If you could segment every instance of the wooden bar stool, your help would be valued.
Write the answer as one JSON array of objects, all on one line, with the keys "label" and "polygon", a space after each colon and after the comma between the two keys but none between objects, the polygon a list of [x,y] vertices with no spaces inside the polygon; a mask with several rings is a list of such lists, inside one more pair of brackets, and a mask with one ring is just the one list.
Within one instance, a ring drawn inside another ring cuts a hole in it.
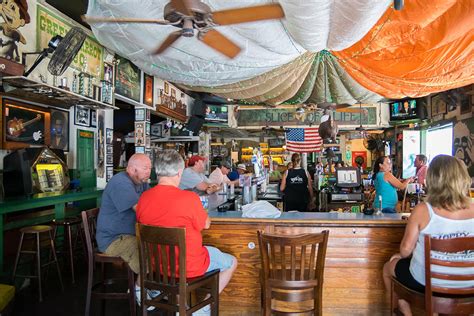
[{"label": "wooden bar stool", "polygon": [[[88,275],[86,295],[85,316],[90,316],[91,302],[93,297],[100,300],[102,305],[101,307],[102,315],[105,315],[105,305],[101,302],[105,300],[128,299],[130,310],[129,316],[136,316],[135,287],[135,275],[126,262],[122,258],[105,254],[98,251],[95,238],[97,221],[99,212],[99,208],[93,208],[81,213],[85,236],[88,264]],[[115,265],[126,266],[127,273],[127,277],[106,277],[106,265]],[[94,272],[96,264],[100,264],[100,280],[94,282]],[[122,284],[122,291],[119,291]]]},{"label": "wooden bar stool", "polygon": [[[21,234],[19,247],[18,250],[13,271],[13,281],[16,277],[31,278],[38,278],[39,296],[39,301],[42,302],[42,291],[41,268],[49,265],[55,263],[57,268],[60,285],[62,290],[64,290],[59,267],[56,255],[53,237],[52,235],[53,227],[46,225],[39,225],[35,226],[31,226],[20,229]],[[22,254],[28,254],[36,256],[36,265],[37,275],[20,275],[16,274],[20,258]],[[49,241],[48,243],[51,249],[53,260],[50,260],[46,263],[42,264],[41,259],[40,234],[45,234],[47,233],[49,237]],[[36,246],[34,250],[23,250],[25,235],[33,235],[35,242]]]},{"label": "wooden bar stool", "polygon": [[[67,252],[71,270],[72,284],[75,284],[74,261],[74,252],[78,237],[81,239],[83,246],[85,250],[85,244],[81,229],[82,221],[81,217],[71,217],[60,220],[54,219],[51,224],[54,226],[54,230],[53,239],[56,240],[58,227],[64,227],[64,236],[62,253],[66,253],[65,248],[67,242]],[[73,244],[73,238],[72,229],[74,226],[76,229],[75,237],[75,241]],[[87,256],[87,253],[84,254]]]},{"label": "wooden bar stool", "polygon": [[[329,231],[325,230],[320,233],[303,234],[293,236],[264,234],[258,230],[258,236],[262,267],[262,285],[263,311],[262,315],[268,316],[273,313],[277,315],[322,315],[322,295],[324,267]],[[272,308],[272,299],[278,302],[285,302],[283,306],[279,304]],[[312,307],[308,307],[302,303],[309,300],[313,301]],[[294,306],[295,310],[290,310]]]}]

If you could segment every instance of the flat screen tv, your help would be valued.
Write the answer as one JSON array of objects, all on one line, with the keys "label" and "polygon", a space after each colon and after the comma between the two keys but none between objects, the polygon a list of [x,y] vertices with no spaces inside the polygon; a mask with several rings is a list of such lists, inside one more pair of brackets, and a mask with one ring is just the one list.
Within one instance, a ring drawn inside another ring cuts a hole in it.
[{"label": "flat screen tv", "polygon": [[390,111],[390,120],[392,121],[407,120],[416,119],[418,118],[419,108],[418,100],[414,99],[405,99],[389,103]]},{"label": "flat screen tv", "polygon": [[206,111],[205,120],[207,122],[226,124],[227,124],[228,120],[228,107],[225,105],[209,105],[208,103]]},{"label": "flat screen tv", "polygon": [[336,186],[344,188],[359,187],[361,184],[361,177],[359,168],[355,167],[342,167],[336,169]]}]

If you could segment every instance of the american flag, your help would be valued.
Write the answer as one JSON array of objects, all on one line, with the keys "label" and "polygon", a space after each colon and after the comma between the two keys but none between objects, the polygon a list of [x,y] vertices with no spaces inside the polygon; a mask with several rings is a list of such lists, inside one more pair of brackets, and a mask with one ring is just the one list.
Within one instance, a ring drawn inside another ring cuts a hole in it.
[{"label": "american flag", "polygon": [[313,152],[317,152],[321,151],[321,146],[323,142],[318,133],[318,128],[310,127],[312,128],[288,128],[286,131],[286,146],[288,151],[295,152],[306,153]]}]

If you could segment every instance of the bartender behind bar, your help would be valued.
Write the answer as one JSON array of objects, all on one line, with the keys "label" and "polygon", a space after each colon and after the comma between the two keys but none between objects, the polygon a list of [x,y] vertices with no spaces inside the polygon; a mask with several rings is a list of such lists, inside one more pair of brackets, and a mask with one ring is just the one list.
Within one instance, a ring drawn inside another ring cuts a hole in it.
[{"label": "bartender behind bar", "polygon": [[193,191],[200,195],[206,194],[211,194],[221,189],[219,185],[211,183],[208,178],[204,175],[206,158],[198,155],[194,155],[189,159],[188,163],[188,167],[184,169],[182,177],[179,186],[180,189]]}]

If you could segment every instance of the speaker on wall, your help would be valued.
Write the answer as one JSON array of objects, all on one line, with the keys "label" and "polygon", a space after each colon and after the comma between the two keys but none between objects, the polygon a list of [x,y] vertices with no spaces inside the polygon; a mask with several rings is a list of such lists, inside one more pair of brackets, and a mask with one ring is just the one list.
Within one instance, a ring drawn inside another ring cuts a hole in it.
[{"label": "speaker on wall", "polygon": [[421,98],[417,100],[418,104],[417,109],[417,117],[422,120],[424,120],[428,118],[427,105],[426,98]]},{"label": "speaker on wall", "polygon": [[196,116],[191,116],[188,121],[186,125],[186,128],[187,130],[192,132],[194,136],[198,136],[200,130],[205,120],[203,118]]},{"label": "speaker on wall", "polygon": [[201,98],[196,98],[191,109],[191,116],[195,116],[204,118],[206,114],[207,105],[205,104]]}]

